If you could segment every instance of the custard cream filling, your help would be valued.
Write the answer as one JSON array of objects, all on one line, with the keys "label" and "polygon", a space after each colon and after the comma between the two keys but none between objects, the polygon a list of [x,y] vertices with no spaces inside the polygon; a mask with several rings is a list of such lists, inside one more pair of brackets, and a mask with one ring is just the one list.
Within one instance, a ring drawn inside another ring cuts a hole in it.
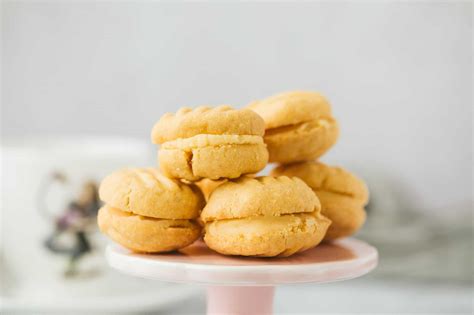
[{"label": "custard cream filling", "polygon": [[250,135],[218,135],[204,134],[200,134],[189,138],[181,138],[166,142],[160,146],[164,149],[180,149],[199,148],[211,146],[232,145],[255,144],[264,144],[262,136]]},{"label": "custard cream filling", "polygon": [[305,229],[322,224],[328,224],[329,220],[318,213],[312,212],[314,213],[297,213],[279,216],[277,217],[252,217],[236,219],[219,220],[206,224],[206,230],[212,229],[214,231],[224,228],[227,233],[244,234],[260,234],[264,231],[272,231],[276,232],[281,231],[299,229]]},{"label": "custard cream filling", "polygon": [[130,212],[125,211],[106,205],[102,208],[108,215],[114,217],[118,219],[130,218],[130,220],[134,220],[137,222],[144,222],[156,224],[156,226],[171,228],[190,228],[196,225],[195,221],[191,219],[166,219],[156,218],[144,216]]}]

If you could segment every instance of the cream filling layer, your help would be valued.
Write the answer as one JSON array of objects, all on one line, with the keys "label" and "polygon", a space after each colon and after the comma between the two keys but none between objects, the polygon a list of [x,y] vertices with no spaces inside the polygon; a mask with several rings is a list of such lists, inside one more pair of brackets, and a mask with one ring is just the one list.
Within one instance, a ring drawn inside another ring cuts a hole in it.
[{"label": "cream filling layer", "polygon": [[262,136],[248,135],[218,135],[204,134],[200,134],[189,138],[181,138],[166,142],[161,145],[161,148],[166,149],[182,149],[199,148],[211,146],[232,145],[255,144],[264,144]]},{"label": "cream filling layer", "polygon": [[329,225],[330,220],[323,216],[318,212],[314,212],[310,213],[298,213],[288,214],[276,217],[266,216],[261,216],[236,219],[230,219],[214,221],[206,224],[206,230],[209,232],[217,232],[221,231],[227,234],[233,234],[256,235],[269,232],[278,233],[283,231],[290,232],[310,230],[322,224],[325,225]]},{"label": "cream filling layer", "polygon": [[[129,220],[128,222],[142,223],[146,224],[150,224],[156,227],[165,228],[195,228],[197,225],[196,221],[189,219],[164,219],[148,217],[128,212],[115,208],[105,205],[101,210],[113,219],[114,219],[118,225],[121,225],[122,220]],[[112,226],[113,224],[108,223]]]}]

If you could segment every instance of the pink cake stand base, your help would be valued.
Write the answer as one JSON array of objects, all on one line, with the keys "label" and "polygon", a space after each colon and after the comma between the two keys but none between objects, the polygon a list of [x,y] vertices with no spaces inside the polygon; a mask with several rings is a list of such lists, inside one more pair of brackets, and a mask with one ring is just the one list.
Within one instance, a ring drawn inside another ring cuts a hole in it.
[{"label": "pink cake stand base", "polygon": [[108,245],[106,252],[106,257],[109,264],[114,268],[124,273],[140,277],[171,282],[207,284],[207,314],[255,315],[272,314],[274,287],[279,284],[310,283],[322,283],[352,279],[364,275],[376,267],[378,260],[377,250],[363,241],[349,238],[330,243],[324,243],[314,248],[287,258],[260,258],[225,256],[216,253],[206,247],[204,243],[198,242],[178,252],[153,255],[135,254],[117,245]]}]

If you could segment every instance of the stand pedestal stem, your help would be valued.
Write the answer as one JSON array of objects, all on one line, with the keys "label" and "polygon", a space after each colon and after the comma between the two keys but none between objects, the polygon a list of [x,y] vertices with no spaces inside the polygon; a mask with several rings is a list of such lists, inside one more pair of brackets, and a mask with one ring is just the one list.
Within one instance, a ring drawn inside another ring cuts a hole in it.
[{"label": "stand pedestal stem", "polygon": [[273,305],[274,287],[270,286],[254,287],[249,286],[245,287],[231,286],[209,286],[207,289],[207,315],[268,315],[272,314]]}]

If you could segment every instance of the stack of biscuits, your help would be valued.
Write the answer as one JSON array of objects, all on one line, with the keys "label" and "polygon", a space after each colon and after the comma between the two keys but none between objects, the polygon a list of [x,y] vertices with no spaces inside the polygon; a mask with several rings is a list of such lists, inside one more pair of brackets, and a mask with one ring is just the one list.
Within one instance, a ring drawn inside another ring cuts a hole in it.
[{"label": "stack of biscuits", "polygon": [[364,208],[368,200],[368,191],[364,182],[349,172],[339,167],[332,167],[316,161],[335,144],[339,135],[339,128],[337,122],[332,115],[330,104],[321,94],[313,92],[287,92],[259,101],[254,102],[248,106],[261,116],[265,121],[266,128],[264,140],[267,145],[271,162],[281,164],[271,172],[271,176],[295,176],[303,180],[316,194],[320,201],[323,215],[329,218],[332,222],[324,238],[330,240],[352,235],[360,228],[365,221],[365,213]]},{"label": "stack of biscuits", "polygon": [[178,180],[168,178],[159,173],[157,169],[151,168],[147,169],[125,169],[114,172],[105,178],[100,185],[99,194],[100,198],[105,204],[98,212],[98,223],[100,230],[118,243],[135,252],[152,253],[176,250],[192,244],[201,234],[201,227],[197,220],[204,205],[204,198],[201,192],[196,187],[185,184]]},{"label": "stack of biscuits", "polygon": [[[101,231],[120,244],[135,252],[154,253],[176,250],[190,245],[202,235],[208,247],[221,254],[264,257],[287,256],[315,247],[323,240],[331,240],[351,235],[359,229],[365,220],[364,207],[369,196],[364,182],[341,168],[327,166],[316,160],[335,144],[339,133],[338,125],[332,114],[328,101],[316,92],[289,92],[251,103],[246,109],[235,109],[230,106],[183,108],[173,114],[166,114],[152,127],[152,141],[160,146],[158,153],[159,169],[126,169],[117,171],[104,179],[99,190],[100,199],[106,204],[99,212],[98,221]],[[269,161],[280,164],[271,172],[271,176],[255,176]]]}]

